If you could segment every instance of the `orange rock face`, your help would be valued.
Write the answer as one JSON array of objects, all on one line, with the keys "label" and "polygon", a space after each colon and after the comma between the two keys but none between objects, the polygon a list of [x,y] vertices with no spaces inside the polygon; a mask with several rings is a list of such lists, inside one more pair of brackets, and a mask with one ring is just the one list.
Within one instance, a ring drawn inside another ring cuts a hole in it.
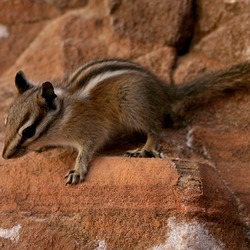
[{"label": "orange rock face", "polygon": [[[7,161],[0,159],[0,248],[7,249],[189,249],[249,249],[250,180],[249,170],[250,106],[249,91],[235,93],[214,101],[209,105],[192,111],[182,127],[165,129],[160,139],[160,146],[167,158],[159,159],[137,159],[121,157],[127,149],[135,148],[142,143],[141,138],[130,140],[122,137],[104,148],[93,160],[86,181],[74,187],[66,186],[64,176],[74,163],[75,154],[68,150],[54,150],[41,153],[31,153],[21,158]],[[16,71],[21,69],[35,82],[59,80],[78,66],[90,60],[105,57],[123,57],[139,62],[149,68],[167,82],[181,83],[208,71],[220,69],[238,62],[249,60],[249,30],[248,26],[250,4],[246,1],[217,1],[216,5],[203,0],[195,1],[146,1],[139,0],[134,3],[122,0],[88,1],[69,0],[41,1],[11,1],[0,2],[0,117],[0,149],[2,149],[4,137],[4,119],[11,103],[15,96],[14,78]]]},{"label": "orange rock face", "polygon": [[[168,232],[167,228],[169,223],[174,223],[172,230],[179,226],[179,234],[185,233],[185,227],[192,225],[190,229],[196,230],[200,237],[209,237],[207,244],[211,244],[221,246],[225,244],[233,249],[238,243],[244,249],[244,240],[241,226],[233,223],[238,219],[237,210],[234,200],[222,184],[214,170],[208,165],[191,163],[187,161],[162,159],[138,159],[119,157],[98,157],[93,163],[86,181],[82,184],[74,187],[65,187],[63,177],[68,168],[66,159],[51,154],[31,154],[16,161],[10,161],[2,166],[2,177],[0,198],[3,202],[1,208],[1,230],[12,230],[8,239],[1,239],[2,245],[5,249],[22,249],[26,246],[37,248],[54,246],[57,250],[64,245],[69,249],[95,249],[103,240],[109,249],[143,249],[152,248],[162,244],[172,246],[169,238],[174,232]],[[187,240],[195,245],[195,240],[189,235]],[[223,234],[215,233],[219,228]],[[183,235],[183,245],[187,244]],[[205,233],[199,228],[204,228]],[[31,240],[34,236],[35,241]],[[234,238],[233,242],[230,238]]]}]

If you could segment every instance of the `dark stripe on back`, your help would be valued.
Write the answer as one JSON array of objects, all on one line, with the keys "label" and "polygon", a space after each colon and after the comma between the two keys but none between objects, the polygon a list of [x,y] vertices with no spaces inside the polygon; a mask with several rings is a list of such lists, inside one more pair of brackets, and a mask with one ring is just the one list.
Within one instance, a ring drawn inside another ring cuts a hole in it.
[{"label": "dark stripe on back", "polygon": [[146,70],[144,69],[139,66],[135,65],[118,65],[114,64],[112,65],[104,65],[104,66],[93,70],[86,75],[81,78],[75,86],[79,88],[85,85],[93,78],[101,74],[108,72],[114,72],[120,70],[126,70],[137,71],[141,73],[148,74],[146,75],[151,74]]},{"label": "dark stripe on back", "polygon": [[[93,66],[95,66],[99,64],[112,62],[114,63],[113,65],[103,65],[103,67],[107,66],[106,67],[115,65],[119,65],[120,64],[119,63],[124,63],[124,65],[120,65],[122,67],[127,66],[131,67],[132,68],[137,70],[141,70],[141,72],[143,68],[139,65],[136,63],[125,59],[115,58],[110,58],[106,59],[101,59],[90,62],[84,65],[79,69],[78,70],[77,74],[72,78],[69,78],[71,83],[73,83],[79,76],[80,75],[85,71]],[[143,72],[147,72],[147,70],[145,68]],[[118,63],[119,64],[115,64],[116,63]],[[97,68],[96,70],[98,70]],[[125,64],[126,63],[128,64]]]},{"label": "dark stripe on back", "polygon": [[93,65],[109,62],[113,62],[126,63],[135,65],[139,65],[137,64],[136,63],[125,59],[115,58],[108,58],[106,59],[101,59],[93,61],[88,63],[83,66],[82,70],[85,70],[92,66],[95,66]]}]

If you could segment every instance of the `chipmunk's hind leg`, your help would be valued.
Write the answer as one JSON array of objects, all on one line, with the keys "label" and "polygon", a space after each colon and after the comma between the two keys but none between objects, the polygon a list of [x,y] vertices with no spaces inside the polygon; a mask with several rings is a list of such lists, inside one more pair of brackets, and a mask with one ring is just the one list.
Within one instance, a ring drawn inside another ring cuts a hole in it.
[{"label": "chipmunk's hind leg", "polygon": [[125,154],[125,156],[130,157],[137,157],[154,158],[162,158],[163,156],[163,154],[157,151],[156,148],[158,140],[159,135],[151,132],[150,131],[147,135],[147,140],[144,146],[140,149],[139,148],[134,150],[128,151]]}]

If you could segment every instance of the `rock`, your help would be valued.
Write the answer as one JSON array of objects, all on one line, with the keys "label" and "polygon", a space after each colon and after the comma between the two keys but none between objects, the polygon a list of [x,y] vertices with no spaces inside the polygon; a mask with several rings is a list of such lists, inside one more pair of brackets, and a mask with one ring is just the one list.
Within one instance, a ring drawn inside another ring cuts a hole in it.
[{"label": "rock", "polygon": [[131,2],[119,0],[107,0],[108,11],[109,11],[111,18],[111,24],[114,31],[123,37],[129,36],[134,40],[139,40],[156,44],[172,46],[176,47],[179,51],[184,50],[184,46],[190,39],[192,35],[194,26],[193,6],[192,1],[188,0],[182,1],[181,0],[175,1],[149,1],[151,0]]},{"label": "rock", "polygon": [[[106,17],[99,17],[95,11],[87,9],[77,11],[73,11],[55,20],[41,32],[29,47],[16,62],[14,66],[7,71],[5,75],[14,75],[19,69],[23,69],[31,79],[42,81],[50,79],[59,79],[84,63],[94,59],[108,57],[137,57],[140,62],[139,54],[135,53],[131,54],[132,52],[131,46],[132,40],[128,39],[121,40],[120,38],[112,36],[112,32],[109,28]],[[171,71],[172,65],[175,59],[175,49],[168,47],[157,49],[157,46],[153,51],[150,45],[146,43],[143,46],[140,42],[135,44],[139,51],[144,51],[148,59],[146,65],[156,69],[156,73],[163,75],[166,79]],[[166,57],[166,62],[159,68],[158,58],[163,55]],[[116,47],[119,43],[124,49],[117,52]],[[104,32],[108,32],[106,38],[102,37]],[[53,68],[45,66],[54,64]],[[44,50],[40,50],[41,46]]]},{"label": "rock", "polygon": [[[98,153],[91,166],[86,182],[75,187],[65,187],[64,175],[73,164],[76,156],[66,150],[53,150],[39,154],[31,153],[19,159],[6,161],[0,158],[0,248],[7,249],[64,249],[171,249],[175,248],[242,249],[249,249],[249,217],[250,211],[248,163],[249,159],[249,93],[246,91],[233,94],[192,111],[183,122],[181,127],[164,129],[160,139],[160,148],[168,158],[160,159],[131,159],[121,157],[127,149],[141,146],[143,138],[135,136],[131,138],[121,137]],[[0,100],[0,117],[3,122],[15,95],[14,78],[17,70],[23,69],[29,78],[36,82],[57,81],[83,63],[100,57],[119,57],[128,58],[138,62],[150,69],[166,81],[180,84],[206,72],[222,69],[235,63],[248,59],[249,32],[248,27],[249,14],[247,1],[216,1],[215,5],[199,0],[196,14],[194,16],[193,1],[137,1],[133,4],[122,0],[84,1],[45,0],[43,1],[1,1],[0,6]],[[2,148],[4,137],[4,123],[0,122],[0,148]]]},{"label": "rock", "polygon": [[15,61],[25,50],[38,34],[46,25],[51,20],[55,19],[70,8],[82,7],[87,4],[87,0],[83,1],[76,0],[74,1],[55,0],[57,1],[50,0],[46,1],[33,1],[29,0],[23,1],[17,1],[12,0],[8,1],[0,1],[0,25],[4,26],[7,32],[5,36],[1,36],[1,28],[0,31],[0,73],[2,73],[10,67]]},{"label": "rock", "polygon": [[[202,111],[196,113],[195,124],[192,128],[191,138],[192,136],[192,147],[201,153],[206,158],[213,161],[213,162],[231,191],[235,195],[243,218],[242,219],[246,225],[250,223],[249,216],[250,211],[249,194],[248,190],[250,189],[248,178],[244,178],[249,175],[249,141],[248,139],[250,135],[249,124],[249,113],[250,103],[248,95],[244,95],[243,92],[227,98],[227,102],[222,100],[216,102],[206,108],[206,112]],[[232,110],[234,110],[234,115],[232,115]]]},{"label": "rock", "polygon": [[[86,181],[82,184],[74,187],[65,187],[63,175],[70,168],[56,157],[40,154],[36,155],[32,154],[17,160],[13,160],[5,163],[1,170],[2,181],[0,185],[0,198],[4,202],[0,209],[1,215],[8,213],[8,218],[0,216],[1,230],[10,230],[19,225],[17,235],[13,241],[13,229],[10,238],[4,239],[0,237],[0,241],[4,249],[12,249],[13,244],[18,249],[22,249],[26,246],[32,244],[32,248],[58,248],[63,245],[66,247],[71,245],[71,249],[92,249],[105,243],[106,247],[112,249],[151,249],[162,244],[170,244],[172,235],[178,229],[180,233],[185,234],[184,228],[189,227],[195,231],[180,241],[184,247],[193,242],[202,248],[203,244],[225,246],[229,249],[233,249],[238,246],[243,250],[246,246],[243,239],[241,226],[233,223],[237,218],[236,208],[232,197],[220,181],[213,168],[203,164],[196,164],[186,161],[178,160],[172,161],[165,159],[139,159],[116,157],[99,157],[93,163]],[[197,233],[202,237],[208,237],[207,242],[197,242]],[[202,217],[206,214],[208,217],[205,222]],[[227,225],[223,222],[227,220]],[[34,240],[30,241],[33,236]]]},{"label": "rock", "polygon": [[[94,40],[98,34],[102,25],[100,19],[94,17],[90,19],[86,18],[85,15],[86,11],[79,10],[81,11],[75,11],[65,15],[55,20],[49,25],[43,29],[37,37],[29,47],[16,62],[6,73],[6,75],[14,75],[17,70],[22,69],[27,75],[29,77],[35,81],[42,81],[50,79],[60,79],[72,69],[94,57],[93,50],[95,49],[96,56],[103,57],[107,55],[105,48],[102,44],[98,43],[99,50],[98,51],[97,44]],[[93,39],[93,44],[88,40],[89,30],[93,30],[96,31],[95,35],[92,31]],[[47,65],[53,65],[53,67],[47,67]]]},{"label": "rock", "polygon": [[173,75],[174,82],[177,84],[183,83],[189,81],[206,73],[213,71],[218,71],[218,70],[226,68],[226,65],[219,62],[213,60],[209,60],[207,57],[199,55],[200,56],[190,54],[190,55],[185,56],[179,60],[177,64],[174,72]]},{"label": "rock", "polygon": [[[169,84],[172,80],[170,76],[176,57],[176,50],[170,47],[163,47],[162,49],[156,50],[152,52],[140,57],[136,59],[137,62],[149,69],[153,72],[158,76],[159,76],[163,79]],[[160,59],[165,58],[165,61]]]},{"label": "rock", "polygon": [[194,41],[198,41],[205,35],[214,31],[219,27],[230,21],[237,16],[244,14],[249,13],[250,9],[250,5],[249,1],[243,1],[227,0],[223,1],[219,0],[215,0],[212,4],[205,0],[198,0],[196,8],[197,8],[198,17],[195,34]]},{"label": "rock", "polygon": [[31,0],[23,1],[19,1],[12,0],[8,1],[1,1],[0,6],[0,22],[5,24],[12,25],[18,23],[29,23],[51,19],[52,19],[60,15],[60,11],[55,7],[49,4],[44,1],[39,1],[35,3]]},{"label": "rock", "polygon": [[[248,14],[243,14],[238,16],[234,18],[230,21],[220,26],[213,32],[201,39],[199,43],[194,46],[194,52],[201,53],[210,59],[219,61],[226,64],[234,64],[238,62],[250,59],[250,49],[249,44],[250,40],[249,35],[250,32],[248,27],[248,23],[250,16],[249,12]],[[244,35],[245,39],[238,39]]]}]

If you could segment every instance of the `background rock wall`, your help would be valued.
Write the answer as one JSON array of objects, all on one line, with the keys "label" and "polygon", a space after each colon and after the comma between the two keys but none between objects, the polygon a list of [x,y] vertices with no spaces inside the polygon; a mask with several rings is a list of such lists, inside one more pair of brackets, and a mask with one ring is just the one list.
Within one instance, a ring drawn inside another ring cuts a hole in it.
[{"label": "background rock wall", "polygon": [[[159,163],[159,170],[153,170],[152,163],[136,161],[140,170],[143,165],[149,172],[144,178],[149,181],[148,186],[140,181],[140,173],[134,174],[132,181],[128,177],[130,167],[120,159],[105,158],[94,164],[92,173],[86,184],[71,190],[58,185],[64,184],[62,177],[74,159],[71,154],[47,153],[6,162],[0,159],[1,228],[12,228],[18,223],[23,224],[19,244],[4,238],[0,229],[0,245],[7,249],[23,249],[35,235],[34,246],[43,249],[54,245],[56,249],[77,249],[81,247],[88,249],[107,249],[154,249],[171,249],[170,233],[166,239],[167,222],[170,215],[186,219],[187,215],[197,216],[208,225],[210,232],[216,236],[218,250],[225,245],[227,249],[247,249],[247,233],[249,229],[250,199],[250,148],[249,144],[250,132],[250,104],[249,93],[238,93],[214,102],[208,106],[201,108],[185,127],[177,129],[166,129],[162,135],[160,144],[165,154],[172,158],[185,160],[185,166],[193,166],[191,162],[198,161],[207,166],[199,166],[198,181],[203,188],[197,188],[193,174],[186,174],[184,166],[180,172],[173,171],[171,163]],[[227,66],[250,59],[250,0],[216,0],[212,2],[204,0],[138,0],[134,1],[116,0],[12,0],[6,1],[0,0],[0,117],[0,148],[2,148],[4,135],[3,121],[9,106],[15,96],[14,77],[17,70],[21,69],[34,81],[58,80],[81,64],[93,59],[107,57],[122,57],[134,60],[144,65],[168,82],[179,84],[211,70],[218,70]],[[121,155],[123,150],[113,150],[118,146],[127,148],[130,143],[118,141],[115,147],[108,148],[101,154],[108,155]],[[151,183],[152,179],[158,178],[158,171],[168,168],[165,179]],[[94,185],[105,192],[96,195],[101,201],[90,193]],[[103,164],[105,170],[107,182],[103,184],[100,168]],[[121,167],[112,172],[109,167],[115,164]],[[167,184],[169,202],[164,191]],[[130,192],[131,197],[127,200],[126,192]],[[102,209],[102,202],[109,205]],[[78,201],[78,195],[86,197]],[[172,177],[171,182],[167,177],[167,173]],[[131,210],[127,210],[132,203]]]}]

